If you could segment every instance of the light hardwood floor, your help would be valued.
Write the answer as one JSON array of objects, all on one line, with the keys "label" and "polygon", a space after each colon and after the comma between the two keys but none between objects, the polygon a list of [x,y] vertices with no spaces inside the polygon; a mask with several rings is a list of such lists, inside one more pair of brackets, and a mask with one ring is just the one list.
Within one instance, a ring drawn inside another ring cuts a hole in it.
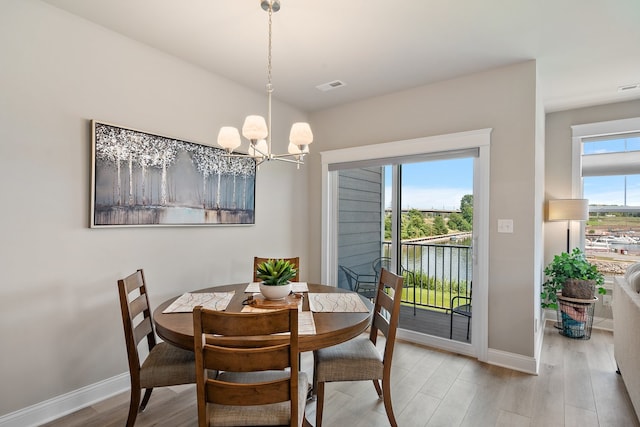
[{"label": "light hardwood floor", "polygon": [[[568,427],[581,426],[640,427],[621,379],[616,373],[611,332],[593,330],[590,340],[574,340],[561,336],[549,322],[545,332],[540,374],[535,376],[481,363],[473,359],[403,342],[397,342],[394,356],[392,397],[397,420],[400,427],[427,426],[462,426],[477,427],[494,426],[517,427],[521,426]],[[382,401],[378,399],[371,382],[331,383],[326,385],[326,398],[323,424],[328,427],[334,426],[367,427],[388,425]],[[155,389],[145,412],[138,415],[136,426],[197,426],[194,385]],[[123,426],[126,420],[129,396],[128,391],[50,423],[45,426]],[[315,401],[308,401],[307,417],[313,425],[315,414]],[[303,356],[303,369],[311,373],[312,361],[309,353]]]}]

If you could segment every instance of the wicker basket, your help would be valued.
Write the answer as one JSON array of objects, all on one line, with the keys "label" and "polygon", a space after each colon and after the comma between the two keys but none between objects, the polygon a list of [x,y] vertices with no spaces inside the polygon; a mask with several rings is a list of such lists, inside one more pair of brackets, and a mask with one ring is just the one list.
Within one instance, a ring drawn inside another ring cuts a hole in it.
[{"label": "wicker basket", "polygon": [[590,339],[592,326],[593,322],[594,304],[597,299],[587,300],[577,300],[570,298],[559,296],[558,319],[561,324],[561,328],[560,333],[565,336],[570,338],[587,340]]},{"label": "wicker basket", "polygon": [[590,300],[594,298],[595,294],[595,290],[596,284],[595,280],[587,280],[571,279],[567,279],[563,286],[562,291],[562,296],[570,298],[573,298],[585,300]]}]

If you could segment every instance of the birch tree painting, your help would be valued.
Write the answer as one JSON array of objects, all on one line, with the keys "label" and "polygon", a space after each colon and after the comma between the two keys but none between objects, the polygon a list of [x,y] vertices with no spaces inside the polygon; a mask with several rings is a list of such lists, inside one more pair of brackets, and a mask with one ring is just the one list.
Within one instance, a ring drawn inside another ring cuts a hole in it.
[{"label": "birch tree painting", "polygon": [[198,225],[221,224],[255,224],[255,180],[256,162],[249,156],[228,157],[223,150],[208,146],[174,139],[92,121],[93,143],[92,227],[139,225]]}]

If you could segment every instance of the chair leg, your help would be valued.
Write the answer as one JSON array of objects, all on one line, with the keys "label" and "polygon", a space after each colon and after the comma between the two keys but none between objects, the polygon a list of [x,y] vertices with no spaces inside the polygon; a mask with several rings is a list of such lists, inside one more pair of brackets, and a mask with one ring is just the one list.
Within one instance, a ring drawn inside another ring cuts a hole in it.
[{"label": "chair leg", "polygon": [[397,423],[393,411],[391,398],[390,379],[388,378],[382,380],[383,396],[384,404],[385,408],[388,418],[391,427],[397,427]]},{"label": "chair leg", "polygon": [[322,423],[323,410],[324,396],[324,382],[318,382],[316,385],[316,396],[317,394],[316,401],[316,418],[315,427],[321,427]]},{"label": "chair leg", "polygon": [[129,427],[133,427],[135,423],[139,407],[141,390],[133,387],[131,389],[131,394],[129,411],[126,426]]},{"label": "chair leg", "polygon": [[453,312],[452,310],[450,317],[450,337],[448,338],[452,339],[453,322]]},{"label": "chair leg", "polygon": [[313,352],[314,364],[313,370],[312,385],[312,396],[314,399],[317,395],[317,386],[318,388],[317,379],[317,368],[316,363],[317,357],[315,351]]},{"label": "chair leg", "polygon": [[383,391],[380,385],[379,380],[375,379],[373,381],[374,386],[379,397],[379,398],[383,398]]},{"label": "chair leg", "polygon": [[469,317],[468,317],[467,334],[467,341],[469,340],[470,328],[470,322],[471,318]]},{"label": "chair leg", "polygon": [[153,388],[147,388],[146,390],[145,388],[145,393],[142,402],[140,406],[139,411],[140,412],[144,411],[149,400],[152,392],[153,390]]}]

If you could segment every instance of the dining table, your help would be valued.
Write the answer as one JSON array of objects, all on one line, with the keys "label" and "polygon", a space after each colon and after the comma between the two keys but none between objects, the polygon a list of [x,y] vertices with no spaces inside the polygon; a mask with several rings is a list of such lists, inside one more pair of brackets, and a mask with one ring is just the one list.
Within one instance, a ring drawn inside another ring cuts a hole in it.
[{"label": "dining table", "polygon": [[[299,340],[299,351],[304,352],[332,346],[349,340],[363,333],[370,324],[373,306],[370,300],[355,292],[337,287],[303,282],[306,292],[302,292],[301,315],[305,314],[305,319],[312,319],[311,330],[300,331]],[[197,290],[172,297],[158,306],[153,313],[153,317],[157,334],[164,340],[172,344],[188,350],[194,350],[194,341],[192,307],[181,310],[172,311],[179,299],[187,296],[193,298],[196,294],[221,295],[227,297],[221,308],[228,312],[246,312],[248,303],[251,297],[259,297],[258,293],[253,292],[254,288],[249,287],[250,282],[210,287]]]}]

